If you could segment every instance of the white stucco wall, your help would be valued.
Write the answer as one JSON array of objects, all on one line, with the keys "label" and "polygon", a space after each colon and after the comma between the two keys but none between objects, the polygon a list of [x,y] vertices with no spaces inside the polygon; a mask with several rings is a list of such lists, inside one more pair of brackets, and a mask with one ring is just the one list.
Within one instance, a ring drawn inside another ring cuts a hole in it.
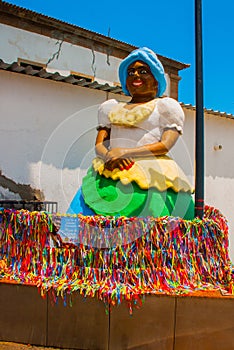
[{"label": "white stucco wall", "polygon": [[73,186],[77,187],[77,167],[81,166],[87,157],[86,152],[92,150],[96,132],[96,115],[98,105],[106,99],[106,93],[89,89],[74,86],[9,72],[0,71],[1,87],[0,101],[1,115],[0,142],[2,152],[0,158],[0,167],[3,174],[18,183],[29,184],[42,190],[47,200],[54,200],[59,202],[59,209],[64,212],[67,206],[66,201],[70,201],[74,190]]},{"label": "white stucco wall", "polygon": [[[221,211],[227,218],[229,223],[231,248],[231,256],[234,257],[234,219],[233,212],[234,208],[232,195],[234,195],[234,167],[232,159],[233,159],[233,144],[234,120],[222,118],[216,116],[208,115],[206,118],[206,180],[205,184],[206,194],[206,202],[213,205],[221,210]],[[214,146],[221,145],[222,150],[215,150]]]},{"label": "white stucco wall", "polygon": [[[232,161],[233,157],[233,145],[234,119],[227,118],[211,114],[205,113],[205,178],[204,182],[205,188],[205,204],[216,207],[218,209],[224,214],[228,221],[229,228],[230,248],[230,254],[234,262],[234,218],[233,214],[234,206],[232,197],[234,194],[234,165]],[[181,155],[180,163],[187,174],[192,175],[193,179],[195,161],[194,157],[195,151],[195,111],[184,109],[186,117],[183,139],[191,159],[190,166],[188,162],[183,162],[183,156]],[[216,146],[221,146],[222,149],[215,150]]]}]

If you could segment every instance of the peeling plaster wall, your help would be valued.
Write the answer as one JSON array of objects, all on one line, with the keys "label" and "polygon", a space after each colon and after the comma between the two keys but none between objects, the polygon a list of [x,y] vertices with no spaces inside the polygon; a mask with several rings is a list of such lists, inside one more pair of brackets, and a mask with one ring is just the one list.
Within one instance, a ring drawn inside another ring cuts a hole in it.
[{"label": "peeling plaster wall", "polygon": [[[0,46],[1,59],[8,63],[15,61],[17,62],[18,58],[36,62],[46,65],[54,56],[54,58],[47,66],[51,73],[59,71],[63,75],[68,75],[72,72],[76,72],[96,77],[94,79],[101,83],[107,82],[111,85],[119,82],[118,73],[118,69],[121,59],[91,50],[83,47],[60,41],[41,35],[6,25],[0,23],[0,31],[1,35]],[[166,75],[168,86],[165,95],[170,95],[170,80],[167,74]],[[61,44],[61,48],[59,51],[59,44]]]},{"label": "peeling plaster wall", "polygon": [[[60,41],[48,37],[9,26],[8,25],[0,24],[1,39],[0,44],[1,57],[4,61],[9,62],[17,61],[19,58],[46,64],[54,54],[58,51]],[[96,77],[109,82],[117,82],[118,80],[116,66],[117,68],[121,60],[111,56],[109,57],[110,65],[107,62],[107,55],[97,52],[93,53],[92,50],[79,46],[73,45],[63,41],[59,56],[49,63],[48,67],[52,69],[64,71],[64,75],[68,75],[70,71],[78,72],[89,75],[95,75]]]}]

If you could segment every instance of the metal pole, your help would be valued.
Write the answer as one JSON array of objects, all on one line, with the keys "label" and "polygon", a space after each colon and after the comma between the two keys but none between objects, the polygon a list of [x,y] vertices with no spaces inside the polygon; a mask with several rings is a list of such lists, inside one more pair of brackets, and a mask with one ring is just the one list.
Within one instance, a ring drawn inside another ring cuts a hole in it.
[{"label": "metal pole", "polygon": [[204,211],[204,122],[203,99],[203,69],[202,46],[202,0],[195,0],[195,27],[196,49],[196,141],[195,164],[195,216],[202,218]]}]

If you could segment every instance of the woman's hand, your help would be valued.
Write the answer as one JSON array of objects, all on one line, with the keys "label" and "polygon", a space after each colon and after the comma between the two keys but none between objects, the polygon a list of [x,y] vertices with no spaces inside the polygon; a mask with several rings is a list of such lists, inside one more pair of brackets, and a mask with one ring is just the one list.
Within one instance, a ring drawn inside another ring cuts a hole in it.
[{"label": "woman's hand", "polygon": [[112,170],[116,168],[119,168],[120,170],[129,169],[134,163],[133,159],[129,157],[127,157],[126,152],[127,150],[123,148],[113,148],[107,152],[105,159],[105,166],[108,170]]},{"label": "woman's hand", "polygon": [[125,148],[112,148],[112,149],[108,151],[106,155],[105,160],[105,161],[109,162],[108,161],[112,160],[114,161],[120,158],[125,158],[126,154],[126,152]]}]

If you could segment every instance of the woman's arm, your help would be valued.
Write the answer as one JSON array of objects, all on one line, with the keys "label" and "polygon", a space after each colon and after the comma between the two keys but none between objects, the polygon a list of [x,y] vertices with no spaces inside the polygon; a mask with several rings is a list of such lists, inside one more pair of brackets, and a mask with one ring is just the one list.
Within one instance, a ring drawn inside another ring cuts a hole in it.
[{"label": "woman's arm", "polygon": [[161,141],[154,143],[134,148],[114,148],[109,151],[107,146],[110,136],[110,130],[106,129],[101,129],[98,133],[96,140],[96,154],[104,160],[106,168],[110,170],[117,168],[122,169],[130,167],[133,163],[132,157],[133,158],[149,156],[155,155],[153,156],[165,155],[173,147],[177,140],[180,134],[177,130],[173,129],[168,129],[163,132],[162,136]]},{"label": "woman's arm", "polygon": [[111,160],[113,161],[120,158],[125,158],[151,156],[165,155],[172,148],[176,142],[179,136],[180,135],[178,131],[174,129],[168,129],[163,132],[161,140],[158,142],[134,148],[114,148],[109,151],[106,156],[106,161],[110,161]]},{"label": "woman's arm", "polygon": [[110,137],[110,129],[106,128],[103,128],[98,131],[98,133],[96,139],[95,147],[96,155],[103,159],[105,162],[105,158],[107,154],[108,150],[109,141]]}]

